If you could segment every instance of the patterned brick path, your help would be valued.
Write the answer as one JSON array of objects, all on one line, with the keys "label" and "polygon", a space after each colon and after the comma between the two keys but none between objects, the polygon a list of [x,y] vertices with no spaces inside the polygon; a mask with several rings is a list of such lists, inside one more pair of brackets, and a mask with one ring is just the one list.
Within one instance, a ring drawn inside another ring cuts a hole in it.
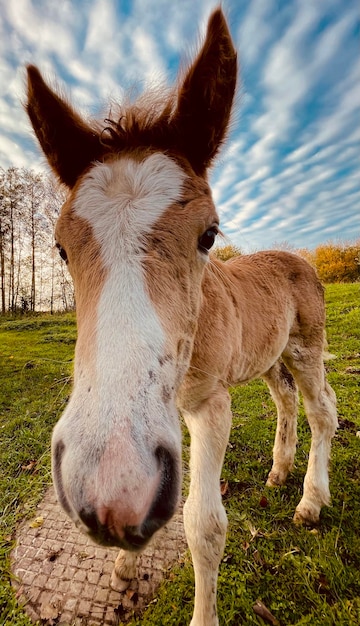
[{"label": "patterned brick path", "polygon": [[95,626],[125,623],[137,612],[142,610],[154,597],[157,588],[171,566],[182,561],[186,550],[186,546],[181,513],[177,514],[165,528],[157,533],[147,548],[138,559],[138,577],[124,593],[114,592],[109,585],[110,577],[118,549],[97,546],[75,528],[62,511],[57,503],[52,487],[38,507],[37,517],[33,520],[28,520],[18,529],[16,546],[12,553],[12,565],[19,602],[24,603],[26,611],[33,621],[42,620],[42,624],[69,626]]}]

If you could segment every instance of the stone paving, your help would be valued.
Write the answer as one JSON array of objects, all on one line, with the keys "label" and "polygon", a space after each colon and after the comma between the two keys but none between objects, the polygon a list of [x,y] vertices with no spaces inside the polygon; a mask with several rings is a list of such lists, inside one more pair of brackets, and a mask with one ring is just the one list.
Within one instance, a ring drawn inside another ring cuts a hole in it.
[{"label": "stone paving", "polygon": [[57,501],[52,487],[38,507],[37,517],[22,524],[18,530],[16,546],[12,553],[12,568],[18,600],[33,621],[41,620],[42,624],[52,626],[95,626],[125,624],[136,613],[153,601],[157,588],[173,564],[182,562],[187,547],[184,533],[181,510],[177,513],[167,526],[157,533],[146,549],[138,558],[138,576],[124,593],[114,592],[110,587],[110,577],[118,549],[98,546],[78,531],[72,522],[64,515]]}]

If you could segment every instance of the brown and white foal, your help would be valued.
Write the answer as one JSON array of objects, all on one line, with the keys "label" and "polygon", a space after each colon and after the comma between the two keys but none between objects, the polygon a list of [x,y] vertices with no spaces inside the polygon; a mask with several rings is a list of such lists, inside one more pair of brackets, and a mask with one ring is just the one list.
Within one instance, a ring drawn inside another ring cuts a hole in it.
[{"label": "brown and white foal", "polygon": [[262,377],[268,385],[279,412],[272,467],[267,485],[282,485],[293,464],[296,442],[297,389],[301,390],[313,438],[302,498],[295,512],[295,520],[317,523],[322,505],[329,503],[328,466],[331,439],[337,426],[335,395],[326,380],[323,362],[325,340],[323,290],[310,266],[298,257],[284,252],[265,252],[221,262],[209,256],[220,223],[207,181],[207,172],[228,129],[237,75],[236,53],[221,9],[211,15],[203,47],[175,90],[159,104],[150,96],[119,112],[118,120],[106,121],[105,127],[85,121],[46,85],[36,67],[28,67],[28,114],[49,164],[70,191],[56,227],[56,242],[73,278],[76,295],[78,332],[75,357],[74,389],[68,406],[54,430],[52,445],[54,482],[60,503],[75,523],[101,543],[122,547],[114,567],[113,586],[123,590],[135,573],[135,557],[156,531],[171,518],[177,505],[181,484],[181,439],[179,407],[191,434],[191,486],[184,510],[184,524],[195,570],[196,588],[192,626],[215,626],[218,622],[216,607],[217,570],[224,550],[227,521],[219,489],[220,474],[231,425],[229,386]]}]

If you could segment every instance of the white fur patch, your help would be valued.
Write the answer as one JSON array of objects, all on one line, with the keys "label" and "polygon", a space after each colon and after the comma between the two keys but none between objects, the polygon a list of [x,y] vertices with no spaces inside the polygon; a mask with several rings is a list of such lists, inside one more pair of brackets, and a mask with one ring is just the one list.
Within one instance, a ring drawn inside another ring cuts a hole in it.
[{"label": "white fur patch", "polygon": [[[92,428],[88,422],[88,428],[99,434],[99,426],[104,439],[118,426],[127,431],[142,428],[143,419],[135,418],[145,415],[155,419],[164,419],[164,409],[159,406],[160,394],[148,372],[159,373],[159,359],[164,356],[166,338],[146,288],[143,268],[144,256],[142,249],[143,238],[172,203],[180,199],[185,174],[175,162],[163,154],[155,153],[140,163],[126,157],[110,164],[96,164],[85,178],[78,192],[74,206],[76,214],[90,223],[95,238],[100,246],[103,263],[108,271],[98,304],[98,318],[96,336],[96,380],[91,394],[87,395],[86,404],[93,404],[90,409]],[[75,393],[84,394],[82,381],[78,381]]]},{"label": "white fur patch", "polygon": [[101,247],[103,259],[108,268],[113,269],[119,257],[128,256],[124,253],[138,250],[143,235],[150,232],[153,226],[169,206],[181,198],[182,186],[186,176],[182,169],[169,157],[161,153],[155,153],[140,163],[128,158],[123,158],[110,164],[96,164],[85,178],[76,197],[75,208],[77,215],[90,222],[95,236]]}]

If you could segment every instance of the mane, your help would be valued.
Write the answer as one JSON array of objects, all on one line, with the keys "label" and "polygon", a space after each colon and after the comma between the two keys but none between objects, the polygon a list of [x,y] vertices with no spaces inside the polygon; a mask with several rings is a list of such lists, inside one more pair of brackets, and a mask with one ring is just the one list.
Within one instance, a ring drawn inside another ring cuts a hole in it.
[{"label": "mane", "polygon": [[177,89],[168,90],[164,89],[159,89],[145,92],[132,103],[128,97],[122,105],[116,105],[116,116],[110,112],[102,125],[98,125],[97,129],[100,135],[100,141],[106,152],[113,153],[132,150],[142,147],[166,151],[178,149],[178,138],[174,125],[177,97]]}]

